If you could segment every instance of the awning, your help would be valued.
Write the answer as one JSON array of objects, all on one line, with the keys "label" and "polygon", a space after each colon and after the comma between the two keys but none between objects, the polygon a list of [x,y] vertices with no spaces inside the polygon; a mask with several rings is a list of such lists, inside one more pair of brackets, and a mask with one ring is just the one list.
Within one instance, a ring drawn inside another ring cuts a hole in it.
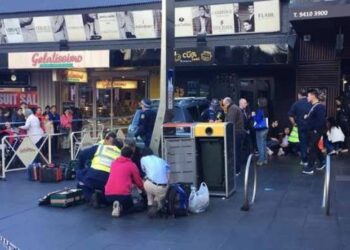
[{"label": "awning", "polygon": [[160,3],[162,0],[97,0],[86,0],[82,1],[74,0],[32,0],[28,1],[18,0],[2,0],[1,3],[0,14],[15,14],[33,12],[63,11],[66,10],[82,9],[99,8],[114,7],[132,5],[150,4],[155,3]]}]

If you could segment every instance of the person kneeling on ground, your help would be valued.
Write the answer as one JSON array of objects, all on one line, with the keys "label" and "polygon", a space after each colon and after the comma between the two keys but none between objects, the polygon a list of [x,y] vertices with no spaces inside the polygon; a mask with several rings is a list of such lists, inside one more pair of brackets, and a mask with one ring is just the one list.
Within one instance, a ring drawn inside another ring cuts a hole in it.
[{"label": "person kneeling on ground", "polygon": [[144,193],[143,183],[140,174],[136,165],[132,162],[131,158],[133,154],[133,150],[129,147],[124,147],[121,151],[121,155],[118,159],[113,162],[108,180],[105,186],[105,191],[106,199],[109,203],[113,203],[113,207],[112,214],[113,217],[118,217],[122,214],[124,214],[132,212],[136,212],[138,208],[134,207],[132,195],[131,196],[133,183]]},{"label": "person kneeling on ground", "polygon": [[162,208],[163,201],[166,196],[168,188],[169,176],[170,172],[170,168],[167,162],[159,157],[155,156],[150,148],[145,148],[142,155],[141,162],[141,167],[145,173],[145,178],[144,187],[146,191],[147,195],[148,207],[149,207],[148,211],[148,215],[151,217],[155,216],[158,211]]},{"label": "person kneeling on ground", "polygon": [[100,203],[106,203],[104,196],[104,188],[108,179],[112,162],[120,156],[120,149],[124,145],[117,139],[106,141],[104,145],[99,145],[93,158],[91,163],[91,167],[86,169],[84,175],[79,174],[79,179],[82,183],[81,188],[82,188],[85,200],[90,202],[91,205],[96,208],[99,207]]},{"label": "person kneeling on ground", "polygon": [[331,155],[337,154],[341,152],[341,147],[345,140],[345,136],[341,128],[337,123],[333,116],[327,119],[327,136],[324,136],[324,142],[327,149],[327,153]]}]

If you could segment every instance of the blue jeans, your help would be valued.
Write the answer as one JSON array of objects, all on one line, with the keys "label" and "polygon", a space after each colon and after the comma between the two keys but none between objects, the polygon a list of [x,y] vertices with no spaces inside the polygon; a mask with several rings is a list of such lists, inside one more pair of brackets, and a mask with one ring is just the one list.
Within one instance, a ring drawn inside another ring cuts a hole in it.
[{"label": "blue jeans", "polygon": [[257,130],[256,132],[256,136],[257,146],[259,154],[259,160],[260,162],[265,161],[267,161],[267,139],[268,129],[263,129],[265,130]]},{"label": "blue jeans", "polygon": [[308,132],[305,130],[300,130],[299,133],[300,149],[301,155],[301,159],[304,163],[308,162],[307,156],[308,142]]}]

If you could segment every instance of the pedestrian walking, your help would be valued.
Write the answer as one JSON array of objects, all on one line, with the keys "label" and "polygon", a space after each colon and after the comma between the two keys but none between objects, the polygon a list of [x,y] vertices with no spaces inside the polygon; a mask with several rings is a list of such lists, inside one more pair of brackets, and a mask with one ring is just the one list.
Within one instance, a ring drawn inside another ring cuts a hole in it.
[{"label": "pedestrian walking", "polygon": [[309,148],[309,154],[308,163],[303,169],[302,173],[310,175],[314,174],[314,167],[317,157],[320,165],[316,170],[322,170],[325,166],[325,161],[324,156],[322,152],[318,146],[320,140],[323,134],[325,134],[326,118],[326,109],[324,105],[320,103],[319,99],[319,95],[318,91],[313,89],[308,92],[308,98],[307,96],[308,101],[312,104],[310,111],[304,117],[307,123],[308,132]]}]

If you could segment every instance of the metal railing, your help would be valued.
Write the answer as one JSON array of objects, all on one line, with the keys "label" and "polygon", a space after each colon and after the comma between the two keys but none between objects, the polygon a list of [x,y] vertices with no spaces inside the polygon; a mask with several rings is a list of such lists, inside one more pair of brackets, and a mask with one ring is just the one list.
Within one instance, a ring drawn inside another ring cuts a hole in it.
[{"label": "metal railing", "polygon": [[330,214],[330,193],[331,175],[331,159],[330,155],[327,155],[326,162],[326,166],[324,180],[323,198],[322,203],[322,208],[326,209],[325,210],[326,215],[329,216]]},{"label": "metal railing", "polygon": [[250,209],[250,207],[255,201],[257,186],[257,168],[256,164],[253,164],[254,168],[254,176],[253,189],[251,199],[249,199],[249,187],[248,189],[249,179],[250,169],[252,165],[253,155],[254,154],[250,154],[248,157],[245,170],[244,183],[244,202],[242,207],[241,208],[242,211],[249,211]]}]

